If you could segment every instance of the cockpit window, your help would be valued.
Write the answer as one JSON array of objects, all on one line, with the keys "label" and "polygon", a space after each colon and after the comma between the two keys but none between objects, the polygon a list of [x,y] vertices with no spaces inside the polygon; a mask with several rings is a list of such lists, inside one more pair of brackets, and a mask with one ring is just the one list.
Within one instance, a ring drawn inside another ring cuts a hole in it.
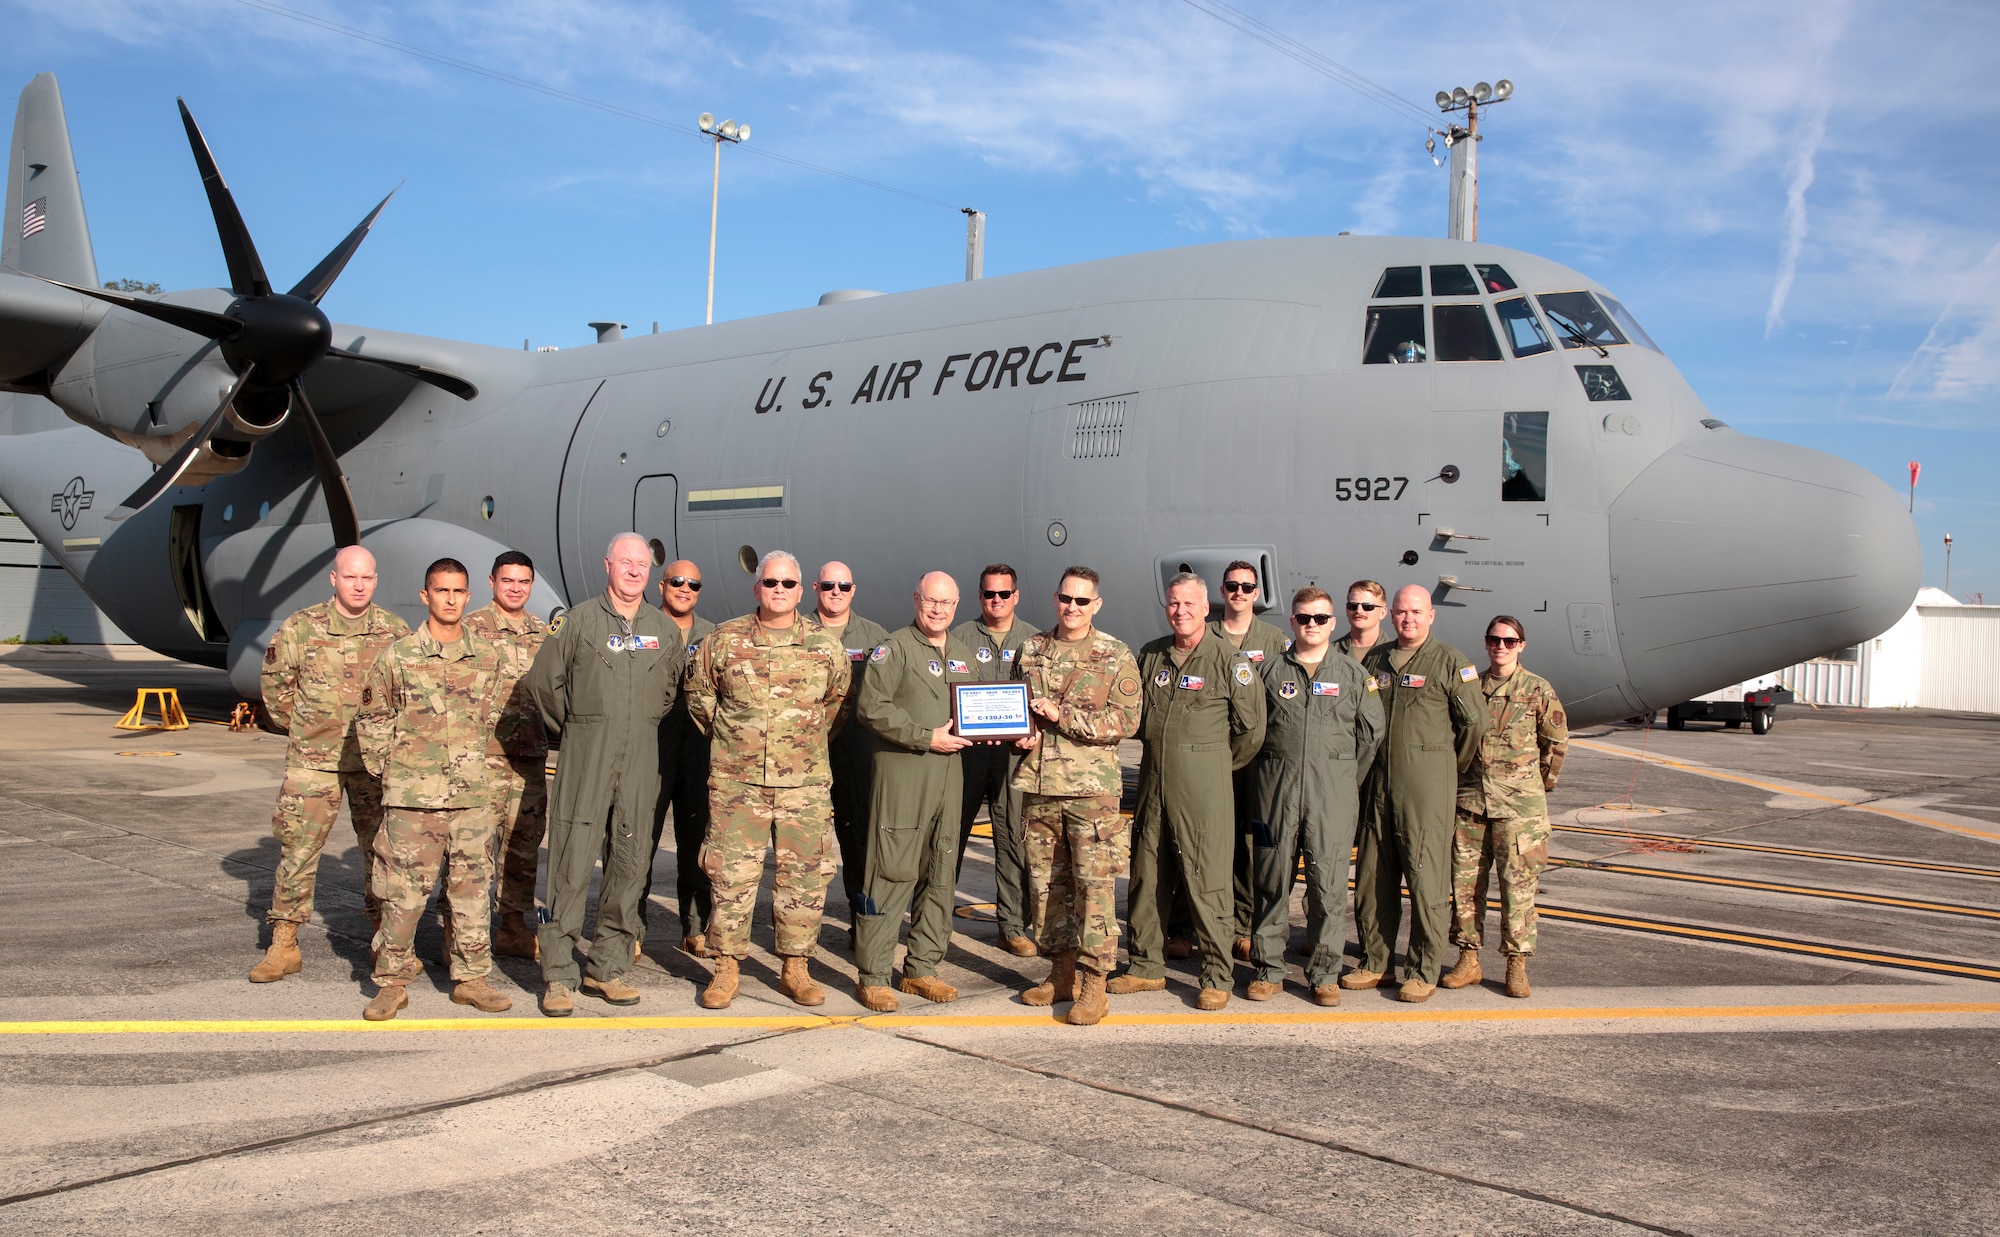
[{"label": "cockpit window", "polygon": [[1367,310],[1363,364],[1410,364],[1423,362],[1427,355],[1424,340],[1423,309],[1421,305],[1401,306],[1370,306]]},{"label": "cockpit window", "polygon": [[1438,361],[1500,361],[1502,355],[1482,304],[1438,304],[1432,306],[1435,355]]},{"label": "cockpit window", "polygon": [[1545,412],[1509,412],[1503,414],[1502,500],[1510,502],[1542,502],[1547,500],[1547,443],[1549,414]]},{"label": "cockpit window", "polygon": [[1565,348],[1580,348],[1627,344],[1627,340],[1596,300],[1589,292],[1542,293],[1537,297],[1544,312],[1550,318]]},{"label": "cockpit window", "polygon": [[1430,267],[1431,292],[1433,296],[1451,296],[1476,295],[1480,289],[1465,266],[1454,264],[1450,265],[1434,265]]},{"label": "cockpit window", "polygon": [[1520,358],[1549,352],[1553,346],[1541,323],[1524,297],[1516,297],[1496,302],[1495,308],[1514,357]]},{"label": "cockpit window", "polygon": [[1616,323],[1634,343],[1663,354],[1662,350],[1639,325],[1627,309],[1616,299],[1607,294],[1602,297],[1602,302]]},{"label": "cockpit window", "polygon": [[1422,295],[1421,267],[1417,266],[1386,267],[1373,294],[1374,298],[1390,298],[1417,297]]},{"label": "cockpit window", "polygon": [[1515,290],[1518,286],[1502,266],[1495,264],[1478,264],[1476,268],[1485,291],[1489,293],[1498,293]]}]

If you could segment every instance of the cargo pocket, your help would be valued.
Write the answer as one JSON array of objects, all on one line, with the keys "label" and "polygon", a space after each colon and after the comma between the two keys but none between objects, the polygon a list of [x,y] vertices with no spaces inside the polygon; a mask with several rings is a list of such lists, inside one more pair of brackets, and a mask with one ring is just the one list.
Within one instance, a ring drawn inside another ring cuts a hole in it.
[{"label": "cargo pocket", "polygon": [[919,875],[922,854],[922,830],[916,827],[881,828],[875,830],[870,865],[874,874],[883,880],[894,883],[913,883]]}]

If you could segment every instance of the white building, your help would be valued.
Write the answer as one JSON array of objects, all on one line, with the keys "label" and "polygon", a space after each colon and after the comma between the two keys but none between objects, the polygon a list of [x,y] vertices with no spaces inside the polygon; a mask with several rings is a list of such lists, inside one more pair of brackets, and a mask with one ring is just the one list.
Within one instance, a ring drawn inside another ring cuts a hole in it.
[{"label": "white building", "polygon": [[0,503],[0,641],[46,641],[60,634],[70,643],[130,645],[133,641],[96,608],[74,579],[37,540],[11,509]]},{"label": "white building", "polygon": [[1801,700],[1820,705],[1878,708],[1914,707],[2000,714],[2000,606],[1966,606],[1937,588],[1921,588],[1910,610],[1894,626],[1869,642],[1786,668],[1778,676]]}]

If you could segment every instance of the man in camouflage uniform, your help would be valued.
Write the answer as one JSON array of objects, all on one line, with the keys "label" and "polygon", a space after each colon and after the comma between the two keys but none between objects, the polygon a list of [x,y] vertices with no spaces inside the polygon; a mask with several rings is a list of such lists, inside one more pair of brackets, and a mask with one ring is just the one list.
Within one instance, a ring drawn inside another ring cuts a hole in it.
[{"label": "man in camouflage uniform", "polygon": [[[629,531],[611,539],[604,562],[607,590],[558,615],[523,684],[561,752],[550,799],[547,890],[548,921],[541,926],[538,943],[545,989],[539,1006],[546,1017],[570,1017],[577,989],[620,1007],[637,1003],[642,993],[621,978],[632,966],[644,926],[637,909],[653,859],[651,826],[661,787],[659,725],[675,701],[686,656],[678,628],[644,600],[653,555],[645,539]],[[601,858],[603,867],[587,973],[581,977],[575,954],[584,926],[591,877]]]},{"label": "man in camouflage uniform", "polygon": [[1566,753],[1568,734],[1564,710],[1551,684],[1518,664],[1526,636],[1520,620],[1505,614],[1490,621],[1485,637],[1490,663],[1479,679],[1490,723],[1472,765],[1460,774],[1452,858],[1453,941],[1461,947],[1460,957],[1439,986],[1454,990],[1481,981],[1479,957],[1489,869],[1498,869],[1502,910],[1502,952],[1507,957],[1506,995],[1522,999],[1531,994],[1525,960],[1535,951],[1537,920],[1534,901],[1539,876],[1545,867],[1551,827],[1545,795],[1555,789]]},{"label": "man in camouflage uniform", "polygon": [[[318,860],[345,797],[366,874],[372,866],[373,842],[382,818],[380,781],[365,769],[353,735],[352,722],[374,661],[384,649],[410,631],[404,619],[372,603],[377,581],[376,561],[366,549],[352,545],[337,552],[329,578],[335,594],[330,601],[303,609],[285,620],[266,651],[261,677],[262,700],[272,720],[290,735],[286,771],[272,825],[281,852],[267,919],[273,930],[266,956],[249,972],[251,982],[273,982],[302,969],[296,931],[312,917]],[[372,925],[379,925],[379,908],[370,878],[364,891],[364,905]]]},{"label": "man in camouflage uniform", "polygon": [[1371,647],[1362,665],[1375,677],[1385,716],[1384,740],[1362,790],[1362,816],[1356,868],[1355,915],[1363,962],[1338,980],[1344,990],[1375,988],[1385,981],[1401,919],[1401,887],[1407,883],[1412,910],[1405,979],[1397,994],[1402,1001],[1423,1002],[1434,992],[1449,924],[1451,837],[1458,774],[1471,765],[1487,726],[1487,714],[1476,684],[1478,673],[1461,652],[1430,635],[1435,613],[1426,588],[1409,584],[1396,593],[1390,616],[1397,633],[1395,641]]},{"label": "man in camouflage uniform", "polygon": [[469,592],[469,576],[463,564],[446,557],[428,567],[420,596],[430,613],[420,630],[393,643],[375,662],[355,720],[356,741],[368,770],[382,780],[385,821],[375,840],[374,884],[382,921],[373,941],[375,996],[363,1010],[366,1020],[384,1022],[408,1005],[407,986],[423,973],[413,948],[414,935],[435,888],[442,862],[453,930],[450,949],[453,1001],[493,1013],[511,1008],[511,1001],[486,982],[492,966],[488,929],[493,868],[494,788],[489,785],[488,760],[503,679],[500,650],[467,630],[461,620]]},{"label": "man in camouflage uniform", "polygon": [[[987,803],[994,855],[996,928],[1003,948],[1016,957],[1034,956],[1028,874],[1021,814],[1021,794],[1011,786],[1022,752],[1008,743],[978,743],[959,753],[965,791],[958,846],[960,867],[980,806]],[[1017,572],[1002,562],[987,566],[980,576],[980,616],[953,629],[952,636],[972,650],[974,681],[996,682],[1012,680],[1020,650],[1037,629],[1015,614],[1020,596]]]},{"label": "man in camouflage uniform", "polygon": [[[675,840],[676,894],[681,924],[681,950],[695,957],[706,957],[705,935],[712,908],[711,888],[698,860],[708,825],[710,740],[689,719],[685,695],[679,695],[660,727],[662,790],[654,821],[654,850],[656,855],[669,809],[672,814]],[[691,663],[698,645],[716,625],[694,612],[703,583],[699,567],[688,559],[666,564],[660,586],[663,613],[680,631],[687,658]],[[639,906],[642,922],[649,914],[652,873],[649,866],[646,889]]]},{"label": "man in camouflage uniform", "polygon": [[536,579],[531,559],[518,551],[507,551],[495,558],[489,581],[494,600],[464,618],[465,628],[499,652],[500,678],[496,698],[500,707],[487,757],[488,780],[495,796],[497,881],[495,887],[497,919],[492,932],[492,951],[498,956],[537,958],[536,930],[528,924],[534,913],[537,871],[547,818],[547,739],[539,711],[520,684],[546,637],[547,625],[525,609]]},{"label": "man in camouflage uniform", "polygon": [[768,846],[777,852],[773,907],[777,951],[783,959],[780,990],[800,1006],[822,1005],[825,993],[810,977],[808,964],[819,935],[826,887],[834,872],[828,739],[842,717],[851,674],[847,652],[837,640],[797,614],[802,573],[794,556],[776,550],[763,556],[754,588],[756,612],[718,625],[701,643],[687,675],[689,718],[711,739],[710,825],[701,860],[713,888],[714,908],[707,941],[716,969],[700,1000],[705,1008],[727,1008],[737,992],[741,960],[749,952],[752,918]]},{"label": "man in camouflage uniform", "polygon": [[1236,815],[1232,785],[1233,772],[1248,765],[1262,744],[1266,723],[1263,686],[1251,662],[1203,626],[1209,611],[1208,584],[1194,573],[1181,572],[1167,582],[1166,619],[1172,633],[1145,644],[1138,658],[1143,705],[1140,735],[1144,744],[1133,838],[1128,910],[1131,933],[1129,971],[1107,983],[1113,995],[1165,988],[1164,924],[1178,892],[1162,876],[1168,855],[1178,855],[1202,956],[1198,1007],[1211,1012],[1225,1007],[1232,984],[1231,857]]},{"label": "man in camouflage uniform", "polygon": [[936,974],[950,941],[962,799],[961,754],[970,741],[953,733],[952,684],[975,682],[971,650],[949,632],[959,599],[956,583],[947,573],[933,571],[922,577],[913,599],[917,611],[912,624],[893,633],[874,650],[854,716],[880,740],[875,755],[866,881],[856,913],[857,1000],[871,1011],[894,1012],[899,1002],[888,985],[899,927],[915,896],[901,991],[940,1003],[956,1000],[959,991]]},{"label": "man in camouflage uniform", "polygon": [[[834,560],[823,565],[815,582],[816,607],[803,621],[825,633],[842,646],[850,663],[850,683],[841,714],[829,743],[833,831],[839,846],[841,875],[851,917],[858,913],[867,863],[875,733],[854,722],[853,712],[868,670],[867,656],[889,636],[883,626],[852,611],[857,589],[848,565]],[[849,945],[854,947],[856,930],[850,926]]]},{"label": "man in camouflage uniform", "polygon": [[1018,660],[1016,677],[1027,682],[1039,732],[1018,742],[1025,753],[1013,783],[1024,794],[1023,818],[1039,947],[1054,960],[1049,979],[1023,993],[1024,1003],[1042,1006],[1073,1000],[1067,1020],[1074,1025],[1093,1025],[1108,1011],[1105,983],[1117,957],[1116,879],[1128,869],[1131,829],[1118,808],[1122,786],[1117,744],[1138,730],[1141,711],[1139,671],[1127,645],[1091,625],[1102,606],[1098,573],[1085,566],[1067,568],[1056,591],[1056,628],[1028,639]]}]

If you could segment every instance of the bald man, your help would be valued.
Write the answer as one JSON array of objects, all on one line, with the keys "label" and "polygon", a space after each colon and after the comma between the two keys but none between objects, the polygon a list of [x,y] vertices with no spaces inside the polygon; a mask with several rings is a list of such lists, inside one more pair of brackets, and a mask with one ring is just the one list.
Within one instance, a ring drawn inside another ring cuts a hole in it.
[{"label": "bald man", "polygon": [[[831,798],[833,831],[838,843],[843,888],[849,904],[851,925],[860,905],[866,867],[873,759],[876,746],[875,734],[865,726],[854,724],[854,709],[866,677],[868,656],[889,637],[886,628],[852,610],[858,591],[852,572],[844,562],[830,561],[822,566],[815,581],[815,610],[805,621],[829,635],[842,646],[850,663],[851,683],[828,751],[832,772]],[[849,927],[850,948],[856,945],[856,928]]]},{"label": "bald man", "polygon": [[1338,980],[1342,989],[1376,988],[1386,981],[1401,917],[1401,887],[1406,881],[1412,906],[1404,982],[1396,994],[1404,1001],[1423,1002],[1435,991],[1450,921],[1450,862],[1458,777],[1475,759],[1489,721],[1477,670],[1463,653],[1430,634],[1435,615],[1429,591],[1413,584],[1397,591],[1389,613],[1397,638],[1370,646],[1363,660],[1364,670],[1373,677],[1384,712],[1384,738],[1362,787],[1354,907],[1363,962]]},{"label": "bald man", "polygon": [[312,916],[319,858],[345,798],[361,856],[365,909],[373,926],[379,927],[380,911],[370,857],[383,814],[381,781],[364,768],[353,724],[377,656],[411,630],[403,619],[372,602],[378,578],[374,555],[357,545],[336,553],[329,577],[333,598],[287,617],[267,648],[261,674],[262,699],[273,722],[288,733],[287,767],[272,825],[281,850],[267,920],[273,930],[265,956],[248,974],[252,983],[274,982],[303,968],[296,933]]}]

